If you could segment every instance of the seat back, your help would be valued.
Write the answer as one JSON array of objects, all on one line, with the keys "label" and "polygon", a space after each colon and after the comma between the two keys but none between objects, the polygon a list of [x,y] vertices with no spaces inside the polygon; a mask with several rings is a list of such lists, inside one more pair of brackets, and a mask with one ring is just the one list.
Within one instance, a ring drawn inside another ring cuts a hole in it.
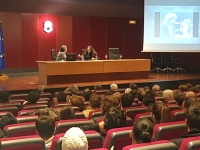
[{"label": "seat back", "polygon": [[71,106],[71,103],[69,102],[59,102],[53,107],[60,107],[67,106]]},{"label": "seat back", "polygon": [[78,127],[86,124],[90,124],[91,123],[90,120],[86,119],[74,119],[70,120],[63,120],[57,121],[55,125],[56,127],[56,129],[55,134],[64,133],[70,128],[73,127]]},{"label": "seat back", "polygon": [[186,117],[186,116],[183,110],[174,110],[170,112],[170,118],[172,122],[179,121],[184,121]]},{"label": "seat back", "polygon": [[138,119],[142,118],[146,118],[150,120],[152,120],[152,116],[150,112],[146,112],[148,113],[141,113],[136,115],[134,120],[134,124]]},{"label": "seat back", "polygon": [[90,111],[88,117],[88,119],[93,119],[91,118],[103,116],[102,112],[100,111],[102,110],[93,110],[95,111]]},{"label": "seat back", "polygon": [[36,135],[36,131],[35,122],[27,122],[29,123],[24,123],[14,124],[8,125],[3,128],[3,130],[5,133],[7,137],[12,137],[25,136],[32,135]]},{"label": "seat back", "polygon": [[20,137],[6,138],[2,138],[1,141],[1,150],[45,150],[45,142],[37,135],[33,135],[35,136],[24,136]]},{"label": "seat back", "polygon": [[23,99],[28,100],[28,94],[26,93],[23,93],[19,94],[12,94],[10,95],[10,99]]},{"label": "seat back", "polygon": [[20,116],[16,117],[17,121],[20,123],[33,122],[35,122],[37,120],[38,116],[36,115],[32,115],[34,116]]},{"label": "seat back", "polygon": [[133,121],[135,117],[135,116],[140,113],[145,113],[147,111],[147,107],[145,106],[135,106],[133,107],[128,107],[123,109],[127,116],[130,116],[128,117],[132,118]]},{"label": "seat back", "polygon": [[0,112],[5,112],[6,111],[10,112],[15,116],[17,116],[18,110],[19,109],[15,106],[0,106]]},{"label": "seat back", "polygon": [[22,108],[22,104],[18,102],[14,102],[16,103],[0,103],[0,106],[16,106],[18,109],[19,110],[23,109]]},{"label": "seat back", "polygon": [[9,102],[12,103],[19,103],[23,104],[25,101],[25,99],[10,99]]},{"label": "seat back", "polygon": [[169,108],[170,112],[174,110],[180,110],[180,106],[176,104],[167,104],[168,108]]},{"label": "seat back", "polygon": [[81,112],[75,112],[75,119],[84,119],[85,117],[85,115]]},{"label": "seat back", "polygon": [[124,147],[122,150],[178,150],[178,147],[173,143],[169,141],[165,140],[162,140],[160,141],[151,142],[147,143],[135,144]]},{"label": "seat back", "polygon": [[22,109],[24,110],[31,109],[37,109],[44,108],[48,108],[48,105],[46,104],[28,104],[24,105]]},{"label": "seat back", "polygon": [[56,54],[55,49],[51,49],[51,55],[52,61],[56,61]]},{"label": "seat back", "polygon": [[154,138],[153,141],[164,140],[169,140],[177,138],[179,138],[183,133],[187,132],[187,128],[188,129],[185,123],[185,121],[179,121],[177,122],[173,122],[157,124],[154,126],[153,135]]},{"label": "seat back", "polygon": [[[90,149],[98,148],[102,147],[103,140],[101,136],[98,132],[94,131],[84,131],[85,134],[88,141],[89,150]],[[50,149],[51,150],[62,150],[61,147],[62,143],[62,139],[65,133],[63,133],[55,135],[52,141],[52,143]]]},{"label": "seat back", "polygon": [[200,150],[200,136],[196,137],[187,138],[183,139],[182,143],[180,147],[180,150]]},{"label": "seat back", "polygon": [[130,131],[133,129],[133,126],[129,127],[125,127],[121,128],[110,129],[107,133],[103,146],[103,148],[111,149],[112,146],[114,146],[114,150],[122,150],[123,147],[128,145],[132,144],[132,140],[129,136]]},{"label": "seat back", "polygon": [[27,116],[27,113],[30,113],[36,111],[36,109],[29,109],[27,110],[22,110],[18,112],[17,116]]}]

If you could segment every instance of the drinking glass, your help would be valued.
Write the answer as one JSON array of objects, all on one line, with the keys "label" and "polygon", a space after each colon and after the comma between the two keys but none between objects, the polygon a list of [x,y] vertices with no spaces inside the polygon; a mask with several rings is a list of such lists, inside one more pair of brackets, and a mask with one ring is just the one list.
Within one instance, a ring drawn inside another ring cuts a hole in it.
[{"label": "drinking glass", "polygon": [[107,61],[108,56],[109,55],[105,54],[105,58]]},{"label": "drinking glass", "polygon": [[122,58],[122,54],[120,54],[120,61]]}]

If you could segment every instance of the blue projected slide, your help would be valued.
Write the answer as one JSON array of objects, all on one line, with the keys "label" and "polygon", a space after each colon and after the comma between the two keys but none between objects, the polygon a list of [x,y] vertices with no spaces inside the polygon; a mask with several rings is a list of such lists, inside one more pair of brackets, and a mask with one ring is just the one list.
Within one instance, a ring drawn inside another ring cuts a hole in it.
[{"label": "blue projected slide", "polygon": [[200,15],[200,0],[166,0],[168,1],[160,0],[145,0],[144,13],[144,32],[143,47],[143,51],[148,52],[200,52],[200,21],[199,17]]}]

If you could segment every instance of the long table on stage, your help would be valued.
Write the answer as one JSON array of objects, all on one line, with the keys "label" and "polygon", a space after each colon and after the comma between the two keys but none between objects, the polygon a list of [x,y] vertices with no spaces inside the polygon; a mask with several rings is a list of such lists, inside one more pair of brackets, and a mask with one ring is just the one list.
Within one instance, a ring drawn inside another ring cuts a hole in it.
[{"label": "long table on stage", "polygon": [[151,64],[150,59],[124,59],[120,60],[108,60],[74,61],[37,61],[39,69],[39,83],[42,84],[54,84],[71,83],[88,82],[101,81],[120,80],[141,79],[148,78]]}]

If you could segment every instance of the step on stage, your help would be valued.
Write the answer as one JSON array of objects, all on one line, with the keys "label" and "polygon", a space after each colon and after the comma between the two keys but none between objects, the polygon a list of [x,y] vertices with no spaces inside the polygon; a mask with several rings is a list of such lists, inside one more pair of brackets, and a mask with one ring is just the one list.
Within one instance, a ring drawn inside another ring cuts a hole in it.
[{"label": "step on stage", "polygon": [[[121,80],[108,81],[94,82],[88,82],[80,83],[76,82],[68,84],[49,84],[45,85],[45,91],[48,92],[52,92],[62,90],[74,84],[79,85],[81,91],[87,87],[88,87],[92,89],[94,85],[99,84],[103,86],[103,88],[109,88],[109,84],[115,83],[119,85],[119,88],[127,88],[130,82],[131,83],[137,83],[139,87],[146,86],[152,87],[155,84],[159,84],[163,90],[164,89],[169,88],[173,89],[177,89],[180,84],[185,84],[189,82],[193,84],[193,85],[200,84],[200,73],[192,74],[187,73],[179,74],[167,74],[159,73],[161,74],[153,73],[149,73],[149,77],[144,79]],[[10,76],[9,78],[2,80],[0,80],[0,90],[3,91],[10,91],[10,93],[13,93],[28,92],[31,90],[36,88],[39,82],[39,78],[38,75],[31,75],[27,76]]]}]

